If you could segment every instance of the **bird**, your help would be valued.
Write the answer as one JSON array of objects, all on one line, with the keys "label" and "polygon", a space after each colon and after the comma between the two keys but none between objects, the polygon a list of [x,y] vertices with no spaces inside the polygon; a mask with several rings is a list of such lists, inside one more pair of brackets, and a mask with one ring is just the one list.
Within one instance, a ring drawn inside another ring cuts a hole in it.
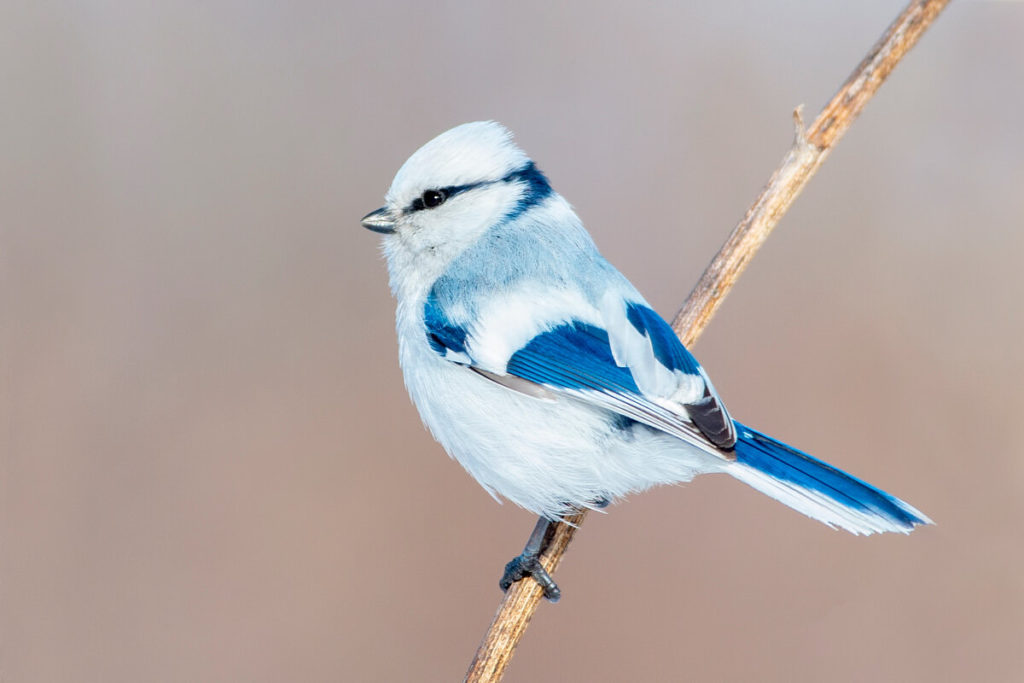
[{"label": "bird", "polygon": [[360,225],[383,236],[381,242],[396,310],[399,359],[406,387],[426,427],[447,452],[494,498],[507,500],[539,516],[523,552],[507,564],[499,584],[503,590],[529,575],[542,587],[545,598],[557,602],[562,592],[540,561],[554,523],[579,510],[599,508],[656,485],[686,482],[701,474],[725,473],[817,521],[857,534],[906,532],[933,522],[910,504],[733,419],[704,369],[628,279],[603,257],[575,212],[504,126],[492,120],[459,124],[424,144],[400,167],[386,193],[384,206],[362,217]]}]

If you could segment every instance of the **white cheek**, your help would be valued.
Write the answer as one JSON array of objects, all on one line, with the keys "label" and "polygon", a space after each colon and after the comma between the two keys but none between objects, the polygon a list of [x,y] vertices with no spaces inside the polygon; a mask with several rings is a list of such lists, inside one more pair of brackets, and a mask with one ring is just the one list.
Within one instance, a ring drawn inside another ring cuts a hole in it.
[{"label": "white cheek", "polygon": [[435,232],[440,233],[445,241],[461,245],[465,248],[474,243],[482,234],[501,220],[513,208],[521,193],[517,186],[500,184],[466,192],[453,198],[447,203],[436,209],[436,216],[430,216],[431,226]]},{"label": "white cheek", "polygon": [[407,297],[422,298],[433,282],[442,275],[452,262],[512,210],[522,193],[518,186],[505,183],[498,183],[460,194],[440,206],[411,213],[401,219],[394,234],[385,239],[385,254],[388,260],[393,292],[400,299]]},{"label": "white cheek", "polygon": [[399,239],[412,251],[430,250],[452,259],[474,244],[480,237],[511,211],[520,197],[521,191],[517,186],[504,183],[499,183],[459,194],[440,206],[408,214],[399,227]]}]

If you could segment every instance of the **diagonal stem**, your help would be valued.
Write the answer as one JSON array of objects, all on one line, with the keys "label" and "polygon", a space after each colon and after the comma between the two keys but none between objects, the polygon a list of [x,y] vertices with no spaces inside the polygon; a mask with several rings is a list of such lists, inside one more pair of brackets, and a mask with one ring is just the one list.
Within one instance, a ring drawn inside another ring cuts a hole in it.
[{"label": "diagonal stem", "polygon": [[834,147],[887,77],[947,4],[950,0],[913,0],[892,24],[805,132],[799,107],[794,113],[796,136],[793,145],[762,191],[706,270],[672,323],[673,328],[688,347],[695,342],[753,256]]},{"label": "diagonal stem", "polygon": [[[796,137],[793,145],[762,191],[706,270],[672,323],[673,328],[688,347],[695,342],[751,259],[830,152],[886,78],[946,6],[950,0],[912,0],[886,31],[806,131],[798,108],[794,113]],[[472,683],[499,681],[542,598],[542,590],[533,580],[523,580],[513,585],[506,594],[471,664],[465,680]],[[580,512],[555,526],[549,545],[541,559],[546,569],[553,575],[586,513]]]}]

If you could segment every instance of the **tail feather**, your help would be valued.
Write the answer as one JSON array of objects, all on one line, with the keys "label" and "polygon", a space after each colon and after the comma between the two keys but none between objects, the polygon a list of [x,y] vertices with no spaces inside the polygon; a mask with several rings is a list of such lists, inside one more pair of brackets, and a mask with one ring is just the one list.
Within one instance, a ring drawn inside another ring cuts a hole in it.
[{"label": "tail feather", "polygon": [[931,520],[912,506],[836,468],[737,422],[737,440],[735,447],[736,460],[727,472],[741,481],[806,515],[830,526],[842,528],[855,534],[869,534],[879,532],[893,532],[910,533],[917,525],[932,524]]}]

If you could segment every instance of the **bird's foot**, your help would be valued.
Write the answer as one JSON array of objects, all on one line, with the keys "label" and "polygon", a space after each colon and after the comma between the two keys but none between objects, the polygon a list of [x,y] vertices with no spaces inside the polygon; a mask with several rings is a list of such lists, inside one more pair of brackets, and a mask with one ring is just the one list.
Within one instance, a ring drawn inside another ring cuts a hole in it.
[{"label": "bird's foot", "polygon": [[506,566],[499,585],[503,591],[507,591],[512,584],[521,580],[527,576],[532,577],[544,591],[544,597],[553,602],[557,602],[560,598],[560,590],[548,572],[542,565],[538,557],[524,552],[509,562]]}]

